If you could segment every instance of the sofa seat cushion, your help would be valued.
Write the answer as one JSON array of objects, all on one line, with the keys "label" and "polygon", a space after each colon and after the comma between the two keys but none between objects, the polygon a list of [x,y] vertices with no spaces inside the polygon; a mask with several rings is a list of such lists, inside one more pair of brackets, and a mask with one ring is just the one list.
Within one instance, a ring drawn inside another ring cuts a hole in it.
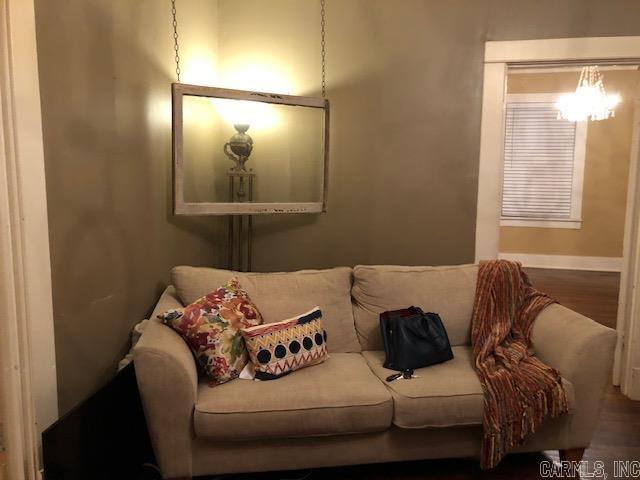
[{"label": "sofa seat cushion", "polygon": [[212,388],[203,383],[199,387],[194,416],[195,432],[197,436],[213,440],[241,440],[265,438],[302,437],[384,431],[390,427],[393,411],[393,402],[389,392],[382,383],[371,371],[362,355],[358,353],[332,353],[324,363],[299,370],[274,381],[237,380]]},{"label": "sofa seat cushion", "polygon": [[323,270],[305,270],[293,272],[264,273],[248,272],[237,272],[219,269],[183,266],[177,266],[172,271],[171,276],[178,295],[184,304],[189,304],[230,279],[236,277],[262,315],[264,323],[278,322],[307,311],[317,306],[321,309],[327,334],[327,348],[329,352],[360,352],[361,348],[355,329],[351,298],[352,268],[342,267]]},{"label": "sofa seat cushion", "polygon": [[[415,370],[416,378],[409,380],[400,379],[386,384],[393,398],[394,405],[393,424],[402,428],[433,428],[457,426],[482,425],[484,400],[482,387],[473,366],[473,356],[471,346],[456,346],[452,347],[454,358],[447,362]],[[381,380],[396,372],[383,368],[384,351],[364,351],[363,355],[372,370]],[[574,401],[574,389],[571,383],[563,379],[563,383],[567,392],[569,403],[572,407]]]}]

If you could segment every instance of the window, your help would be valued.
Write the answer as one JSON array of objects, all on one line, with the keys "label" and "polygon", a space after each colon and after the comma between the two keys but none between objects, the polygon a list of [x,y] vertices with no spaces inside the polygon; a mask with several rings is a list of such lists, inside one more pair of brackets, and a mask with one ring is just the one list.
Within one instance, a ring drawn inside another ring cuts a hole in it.
[{"label": "window", "polygon": [[570,122],[558,119],[555,103],[558,94],[518,94],[507,96],[505,127],[503,191],[501,225],[559,228],[581,228],[582,193],[587,122]]}]

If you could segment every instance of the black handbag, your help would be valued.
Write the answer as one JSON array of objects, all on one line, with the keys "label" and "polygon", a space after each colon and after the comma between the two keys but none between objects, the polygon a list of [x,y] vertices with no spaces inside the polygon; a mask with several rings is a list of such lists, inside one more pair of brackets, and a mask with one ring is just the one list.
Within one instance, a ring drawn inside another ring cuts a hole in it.
[{"label": "black handbag", "polygon": [[425,313],[418,307],[411,307],[406,309],[383,312],[380,316],[380,326],[385,352],[384,368],[401,371],[419,368],[451,360],[453,355],[447,333],[439,315],[435,313]]}]

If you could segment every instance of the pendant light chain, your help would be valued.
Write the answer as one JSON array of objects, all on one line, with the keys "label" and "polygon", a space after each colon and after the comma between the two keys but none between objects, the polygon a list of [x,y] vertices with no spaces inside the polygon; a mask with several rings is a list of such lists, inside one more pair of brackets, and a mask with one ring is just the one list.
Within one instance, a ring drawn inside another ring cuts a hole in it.
[{"label": "pendant light chain", "polygon": [[326,99],[326,69],[325,56],[326,52],[325,35],[325,0],[320,0],[321,14],[321,66],[322,88],[322,97]]},{"label": "pendant light chain", "polygon": [[176,70],[177,82],[180,83],[180,72],[181,74],[180,65],[179,47],[178,38],[177,25],[177,21],[176,0],[171,0],[172,9],[173,25],[173,33],[174,45]]},{"label": "pendant light chain", "polygon": [[[325,0],[320,0],[321,14],[321,65],[322,97],[326,99],[326,61],[325,22]],[[171,0],[173,33],[175,57],[177,83],[180,83],[180,64],[179,47],[177,26],[178,27],[177,19],[176,0]]]}]

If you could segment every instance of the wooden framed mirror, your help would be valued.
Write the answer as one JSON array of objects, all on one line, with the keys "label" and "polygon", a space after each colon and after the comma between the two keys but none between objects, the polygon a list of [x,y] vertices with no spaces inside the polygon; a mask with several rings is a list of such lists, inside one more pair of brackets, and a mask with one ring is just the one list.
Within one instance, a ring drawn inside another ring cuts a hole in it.
[{"label": "wooden framed mirror", "polygon": [[173,174],[174,214],[179,215],[243,215],[293,213],[317,213],[327,211],[327,197],[329,124],[329,104],[327,99],[227,89],[175,83],[172,87],[173,117]]}]

